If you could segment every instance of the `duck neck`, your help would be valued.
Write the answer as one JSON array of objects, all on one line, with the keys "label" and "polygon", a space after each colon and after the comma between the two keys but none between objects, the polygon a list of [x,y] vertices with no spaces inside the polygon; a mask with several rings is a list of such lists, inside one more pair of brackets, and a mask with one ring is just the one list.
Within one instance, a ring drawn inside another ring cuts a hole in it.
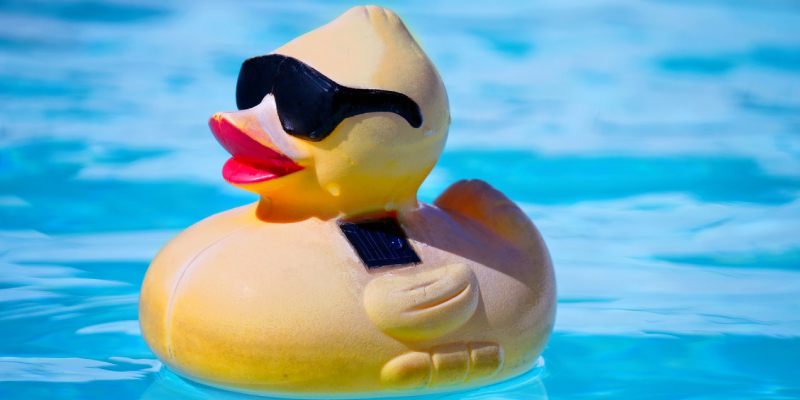
[{"label": "duck neck", "polygon": [[255,215],[264,222],[279,223],[288,223],[297,222],[313,218],[324,220],[336,219],[341,220],[365,219],[390,215],[401,217],[406,213],[419,207],[416,195],[400,201],[396,199],[377,206],[367,206],[334,201],[328,198],[321,200],[310,195],[300,199],[288,199],[280,197],[270,197],[262,195],[258,202]]},{"label": "duck neck", "polygon": [[312,196],[298,199],[287,199],[279,196],[271,197],[261,195],[256,210],[256,215],[261,221],[275,223],[288,223],[297,222],[313,218],[325,220],[333,218],[337,215],[337,212],[326,207],[314,200]]}]

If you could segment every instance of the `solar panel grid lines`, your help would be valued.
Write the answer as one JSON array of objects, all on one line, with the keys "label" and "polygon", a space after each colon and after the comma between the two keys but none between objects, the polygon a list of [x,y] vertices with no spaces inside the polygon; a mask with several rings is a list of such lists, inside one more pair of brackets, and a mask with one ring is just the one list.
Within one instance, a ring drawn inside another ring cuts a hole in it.
[{"label": "solar panel grid lines", "polygon": [[387,217],[385,218],[341,224],[340,228],[367,268],[373,268],[394,265],[407,265],[421,262],[421,260],[409,243],[404,231],[395,218]]}]

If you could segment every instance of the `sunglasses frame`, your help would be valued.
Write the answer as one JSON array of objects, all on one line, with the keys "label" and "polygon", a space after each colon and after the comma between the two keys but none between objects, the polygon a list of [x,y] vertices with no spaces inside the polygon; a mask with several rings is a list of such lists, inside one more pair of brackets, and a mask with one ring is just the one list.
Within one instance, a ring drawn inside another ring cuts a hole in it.
[{"label": "sunglasses frame", "polygon": [[262,102],[269,93],[274,95],[279,118],[284,131],[293,136],[313,142],[321,141],[331,134],[344,119],[361,114],[377,112],[389,112],[402,116],[413,128],[419,128],[422,124],[421,108],[409,97],[401,93],[382,90],[353,88],[341,85],[296,58],[275,54],[268,54],[247,59],[242,65],[237,82],[236,96],[237,106],[240,110],[254,107]]}]

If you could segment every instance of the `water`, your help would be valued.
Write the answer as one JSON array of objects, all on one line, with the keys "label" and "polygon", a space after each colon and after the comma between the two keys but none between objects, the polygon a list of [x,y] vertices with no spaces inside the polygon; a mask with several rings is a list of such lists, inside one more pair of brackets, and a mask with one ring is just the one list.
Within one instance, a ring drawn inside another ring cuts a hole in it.
[{"label": "water", "polygon": [[[800,399],[800,47],[800,5],[791,1],[545,1],[525,4],[506,2],[384,2],[405,19],[438,67],[450,94],[453,122],[446,152],[420,193],[428,202],[455,179],[475,177],[487,180],[518,202],[537,223],[551,248],[560,289],[556,330],[544,353],[544,365],[525,379],[505,386],[449,397],[495,399]],[[208,2],[0,1],[0,399],[112,399],[233,398],[229,394],[191,385],[165,371],[142,342],[137,321],[137,294],[145,269],[157,250],[177,232],[201,218],[254,200],[253,196],[224,184],[219,171],[227,156],[208,131],[206,120],[213,112],[234,109],[235,78],[242,59],[267,52],[344,12],[352,4],[303,2],[240,2],[224,6]]]}]

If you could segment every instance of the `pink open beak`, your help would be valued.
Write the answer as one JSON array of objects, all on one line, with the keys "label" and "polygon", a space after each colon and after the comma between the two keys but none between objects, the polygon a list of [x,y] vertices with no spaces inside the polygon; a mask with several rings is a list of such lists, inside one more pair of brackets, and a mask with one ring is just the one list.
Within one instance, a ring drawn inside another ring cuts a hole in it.
[{"label": "pink open beak", "polygon": [[288,157],[276,150],[273,143],[264,143],[257,141],[253,137],[269,138],[261,129],[260,125],[253,115],[240,112],[215,113],[209,120],[209,125],[216,139],[232,156],[223,166],[223,176],[226,181],[235,184],[250,184],[278,178],[304,169]]}]

